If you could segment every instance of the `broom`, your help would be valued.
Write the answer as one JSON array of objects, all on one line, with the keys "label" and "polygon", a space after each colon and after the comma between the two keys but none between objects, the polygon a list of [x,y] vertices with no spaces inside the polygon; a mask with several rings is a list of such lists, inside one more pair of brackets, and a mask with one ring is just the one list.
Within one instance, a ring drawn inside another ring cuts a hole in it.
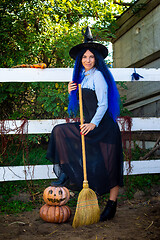
[{"label": "broom", "polygon": [[[76,228],[80,226],[88,225],[99,222],[100,216],[100,211],[96,194],[95,193],[91,188],[90,190],[87,179],[86,163],[85,146],[85,142],[84,135],[81,135],[82,144],[82,148],[83,168],[84,179],[83,184],[83,188],[79,194],[77,204],[75,215],[73,221],[73,225],[72,223],[73,228]],[[80,114],[80,118],[81,126],[83,123],[83,114],[82,99],[82,95],[81,84],[78,84],[79,90],[79,94]]]}]

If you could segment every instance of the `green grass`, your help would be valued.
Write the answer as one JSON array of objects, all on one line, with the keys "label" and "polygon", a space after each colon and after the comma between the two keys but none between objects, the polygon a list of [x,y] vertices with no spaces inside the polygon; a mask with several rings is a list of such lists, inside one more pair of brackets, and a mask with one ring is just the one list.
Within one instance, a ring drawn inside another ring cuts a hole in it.
[{"label": "green grass", "polygon": [[3,204],[2,203],[0,200],[1,209],[1,213],[8,213],[6,214],[19,213],[25,211],[29,211],[33,210],[34,206],[32,202],[24,203],[26,202],[19,201],[5,202],[7,203]]},{"label": "green grass", "polygon": [[141,190],[145,192],[147,194],[149,190],[150,190],[153,185],[160,185],[160,174],[148,174],[146,175],[138,175],[124,176],[124,184],[126,187],[126,191],[124,196],[123,197],[127,199],[131,199],[133,198],[134,194],[137,190]]},{"label": "green grass", "polygon": [[46,159],[46,151],[48,151],[41,146],[36,145],[36,147],[29,146],[29,149],[25,151],[24,152],[24,159],[23,156],[23,149],[20,149],[16,152],[15,146],[11,147],[7,153],[7,155],[3,157],[3,158],[0,162],[0,166],[14,166],[29,165],[42,165],[51,164],[51,162],[50,161]]},{"label": "green grass", "polygon": [[28,165],[41,165],[50,164],[50,161],[46,159],[46,155],[49,137],[48,134],[39,134],[35,135],[31,134],[32,135],[5,135],[1,138],[0,139],[0,146],[2,149],[2,154],[0,154],[0,166],[19,166],[27,164]]},{"label": "green grass", "polygon": [[[41,206],[43,202],[43,198],[42,197],[44,189],[50,185],[50,180],[36,180],[34,181],[17,181],[5,182],[1,183],[0,192],[1,199],[0,200],[0,212],[3,213],[9,213],[7,214],[13,213],[17,213],[25,211],[30,211],[35,208]],[[29,199],[28,201],[24,202],[25,201],[16,200],[12,199],[12,197],[17,195],[20,193],[28,193]]]},{"label": "green grass", "polygon": [[[44,203],[43,196],[43,192],[45,188],[49,186],[51,181],[49,180],[36,180],[32,181],[23,181],[5,182],[1,183],[0,193],[1,197],[0,202],[0,210],[1,214],[5,214],[5,213],[9,214],[22,212],[25,211],[30,211],[35,208],[40,208]],[[119,195],[119,200],[123,200],[132,199],[134,194],[138,189],[141,190],[145,191],[146,193],[150,190],[153,185],[160,185],[160,175],[158,174],[154,174],[152,175],[124,176],[124,181],[125,189],[126,189],[123,195]],[[18,200],[13,200],[12,197],[23,192],[29,193],[30,196],[30,200],[25,202]],[[76,207],[77,203],[77,199],[79,192],[75,192],[75,196],[70,198],[69,202],[66,204],[72,208],[72,207]],[[109,198],[109,194],[106,194],[100,197],[99,198],[99,204],[102,205],[107,201],[105,200]]]}]

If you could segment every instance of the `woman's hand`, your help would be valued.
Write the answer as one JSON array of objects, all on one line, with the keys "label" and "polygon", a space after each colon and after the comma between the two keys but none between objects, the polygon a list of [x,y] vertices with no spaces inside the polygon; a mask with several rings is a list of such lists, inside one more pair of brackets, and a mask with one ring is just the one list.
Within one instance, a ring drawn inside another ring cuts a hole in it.
[{"label": "woman's hand", "polygon": [[69,82],[68,87],[68,92],[70,95],[71,91],[76,90],[77,86],[77,84],[72,81],[73,82]]},{"label": "woman's hand", "polygon": [[96,127],[96,125],[92,123],[88,123],[84,124],[80,126],[81,132],[80,132],[83,136],[83,134],[86,135],[87,134]]}]

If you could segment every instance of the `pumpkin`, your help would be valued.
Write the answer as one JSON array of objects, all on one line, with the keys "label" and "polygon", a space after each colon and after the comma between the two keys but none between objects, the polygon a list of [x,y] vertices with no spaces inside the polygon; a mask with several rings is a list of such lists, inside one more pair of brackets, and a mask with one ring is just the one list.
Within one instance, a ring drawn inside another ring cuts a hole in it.
[{"label": "pumpkin", "polygon": [[46,204],[42,206],[40,210],[40,216],[44,221],[54,223],[63,223],[67,221],[70,217],[71,213],[71,211],[69,207],[65,205],[63,206],[50,206]]},{"label": "pumpkin", "polygon": [[51,205],[60,206],[65,205],[68,201],[70,197],[70,195],[69,190],[65,187],[59,187],[49,186],[49,187],[45,189],[43,194],[43,198],[46,204]]}]

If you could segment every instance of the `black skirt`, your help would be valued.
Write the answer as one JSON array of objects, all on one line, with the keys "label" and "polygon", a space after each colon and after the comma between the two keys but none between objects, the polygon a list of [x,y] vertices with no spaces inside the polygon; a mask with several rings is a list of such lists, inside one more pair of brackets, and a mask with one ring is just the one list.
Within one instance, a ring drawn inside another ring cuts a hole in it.
[{"label": "black skirt", "polygon": [[[112,187],[119,186],[123,186],[123,157],[121,135],[117,122],[114,122],[107,110],[98,127],[91,131],[85,136],[86,154],[87,176],[89,187],[94,190],[97,194],[102,195],[109,192]],[[77,186],[77,190],[82,189],[83,183],[82,149],[81,144],[80,125],[80,122],[61,124],[54,127],[52,131],[47,152],[47,159],[51,160],[54,165],[54,171],[58,178],[61,171],[65,172],[69,178],[71,182]],[[97,100],[95,92],[89,89],[82,89],[83,103],[83,107],[85,119],[86,124],[90,122],[96,111],[97,105]]]}]

